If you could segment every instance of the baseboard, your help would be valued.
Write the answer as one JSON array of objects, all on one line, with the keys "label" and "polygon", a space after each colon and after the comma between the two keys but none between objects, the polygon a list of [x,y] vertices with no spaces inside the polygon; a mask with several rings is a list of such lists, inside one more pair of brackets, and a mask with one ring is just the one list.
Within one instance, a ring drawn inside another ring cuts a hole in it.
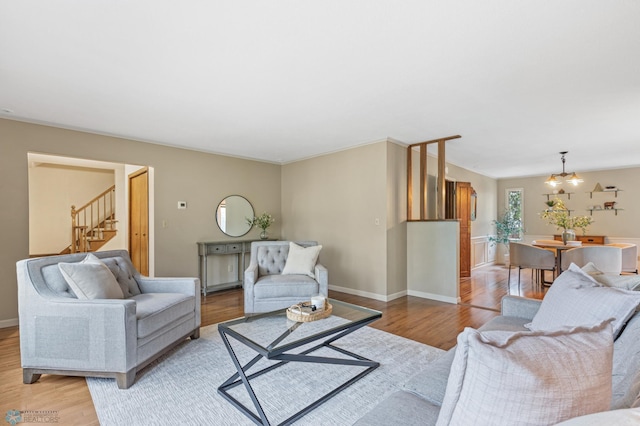
[{"label": "baseboard", "polygon": [[382,295],[375,293],[358,290],[353,289],[334,285],[329,285],[329,289],[340,292],[367,298],[373,299],[378,301],[387,302],[407,295],[407,292],[405,291],[398,292],[390,295]]},{"label": "baseboard", "polygon": [[18,318],[14,318],[12,319],[4,320],[0,320],[0,328],[5,328],[9,327],[18,326],[19,322],[18,323]]},{"label": "baseboard", "polygon": [[410,296],[420,297],[432,300],[454,304],[459,304],[461,300],[460,297],[451,297],[434,294],[418,291],[412,290],[408,290],[407,293]]}]

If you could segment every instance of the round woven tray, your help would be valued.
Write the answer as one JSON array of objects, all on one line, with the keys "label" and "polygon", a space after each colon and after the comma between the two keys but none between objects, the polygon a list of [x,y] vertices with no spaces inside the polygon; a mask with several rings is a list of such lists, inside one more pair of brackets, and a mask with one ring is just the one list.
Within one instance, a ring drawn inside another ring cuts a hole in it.
[{"label": "round woven tray", "polygon": [[309,322],[325,318],[331,315],[332,311],[332,306],[330,303],[326,302],[324,310],[313,312],[309,314],[303,314],[294,309],[294,307],[287,308],[287,319],[298,322]]}]

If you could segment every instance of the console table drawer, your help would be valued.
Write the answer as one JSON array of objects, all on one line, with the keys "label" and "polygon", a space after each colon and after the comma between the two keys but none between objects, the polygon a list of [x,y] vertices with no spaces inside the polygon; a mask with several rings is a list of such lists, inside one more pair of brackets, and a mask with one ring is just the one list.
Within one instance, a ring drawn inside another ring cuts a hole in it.
[{"label": "console table drawer", "polygon": [[227,253],[227,245],[225,244],[220,244],[216,245],[208,245],[206,249],[207,254],[218,254]]},{"label": "console table drawer", "polygon": [[243,250],[243,244],[241,243],[239,244],[227,244],[226,247],[226,252],[229,253],[241,253]]}]

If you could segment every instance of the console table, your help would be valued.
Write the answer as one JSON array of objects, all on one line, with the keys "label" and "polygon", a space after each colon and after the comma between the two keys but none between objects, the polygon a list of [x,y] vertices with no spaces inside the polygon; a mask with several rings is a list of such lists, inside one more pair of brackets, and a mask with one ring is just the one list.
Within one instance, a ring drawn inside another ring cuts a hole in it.
[{"label": "console table", "polygon": [[[576,241],[580,241],[584,244],[604,245],[605,243],[605,236],[600,236],[580,235],[576,235]],[[554,235],[554,240],[562,241],[562,236],[560,235]]]},{"label": "console table", "polygon": [[[244,240],[240,241],[225,241],[203,242],[198,242],[199,270],[202,294],[206,297],[209,292],[242,286],[245,267],[245,254],[251,252],[251,243],[258,240]],[[221,283],[213,285],[209,285],[207,281],[207,257],[211,255],[235,255],[237,263],[237,280],[225,283]]]}]

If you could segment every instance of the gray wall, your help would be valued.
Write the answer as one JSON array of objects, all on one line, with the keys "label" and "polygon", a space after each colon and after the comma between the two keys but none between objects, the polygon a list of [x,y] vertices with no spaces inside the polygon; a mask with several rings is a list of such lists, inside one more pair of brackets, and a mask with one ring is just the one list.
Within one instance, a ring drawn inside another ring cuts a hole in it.
[{"label": "gray wall", "polygon": [[[389,140],[285,165],[282,172],[282,210],[285,221],[282,234],[291,239],[315,238],[325,245],[321,254],[321,260],[329,268],[331,288],[382,300],[392,299],[407,292],[406,147]],[[491,232],[491,221],[495,218],[497,181],[448,163],[450,178],[471,183],[478,193],[478,220],[472,223],[472,236],[485,236]]]},{"label": "gray wall", "polygon": [[[605,201],[617,201],[616,207],[621,207],[624,211],[619,211],[617,217],[613,211],[597,211],[593,212],[594,223],[587,228],[587,235],[603,235],[611,239],[640,239],[640,223],[638,219],[640,212],[640,168],[621,169],[586,172],[577,171],[584,181],[576,187],[564,184],[562,186],[566,192],[572,192],[570,201],[567,195],[560,196],[568,208],[576,210],[571,215],[590,215],[586,208],[593,205],[603,205]],[[500,213],[504,210],[505,200],[505,188],[523,188],[525,207],[524,214],[526,235],[532,236],[551,235],[560,233],[555,227],[546,223],[539,215],[546,207],[545,202],[548,198],[542,194],[551,192],[549,188],[544,182],[548,176],[538,176],[516,179],[500,179],[498,186],[498,204]],[[616,198],[613,193],[594,193],[592,199],[588,192],[593,190],[598,182],[603,187],[609,185],[617,186],[621,190]],[[582,231],[576,230],[577,234]]]},{"label": "gray wall", "polygon": [[[257,212],[268,211],[278,220],[270,229],[272,235],[279,236],[281,220],[280,208],[281,200],[280,178],[281,166],[267,163],[222,156],[51,127],[0,119],[0,195],[4,202],[0,209],[0,326],[12,325],[17,317],[17,296],[15,262],[29,256],[29,217],[27,152],[35,152],[113,162],[148,165],[155,168],[155,275],[160,276],[198,276],[197,240],[230,240],[217,227],[215,219],[215,207],[226,195],[239,194],[250,200]],[[188,201],[188,210],[177,210],[177,201]],[[246,237],[257,238],[260,230],[253,229]],[[167,224],[166,228],[160,227],[164,220]]]}]

